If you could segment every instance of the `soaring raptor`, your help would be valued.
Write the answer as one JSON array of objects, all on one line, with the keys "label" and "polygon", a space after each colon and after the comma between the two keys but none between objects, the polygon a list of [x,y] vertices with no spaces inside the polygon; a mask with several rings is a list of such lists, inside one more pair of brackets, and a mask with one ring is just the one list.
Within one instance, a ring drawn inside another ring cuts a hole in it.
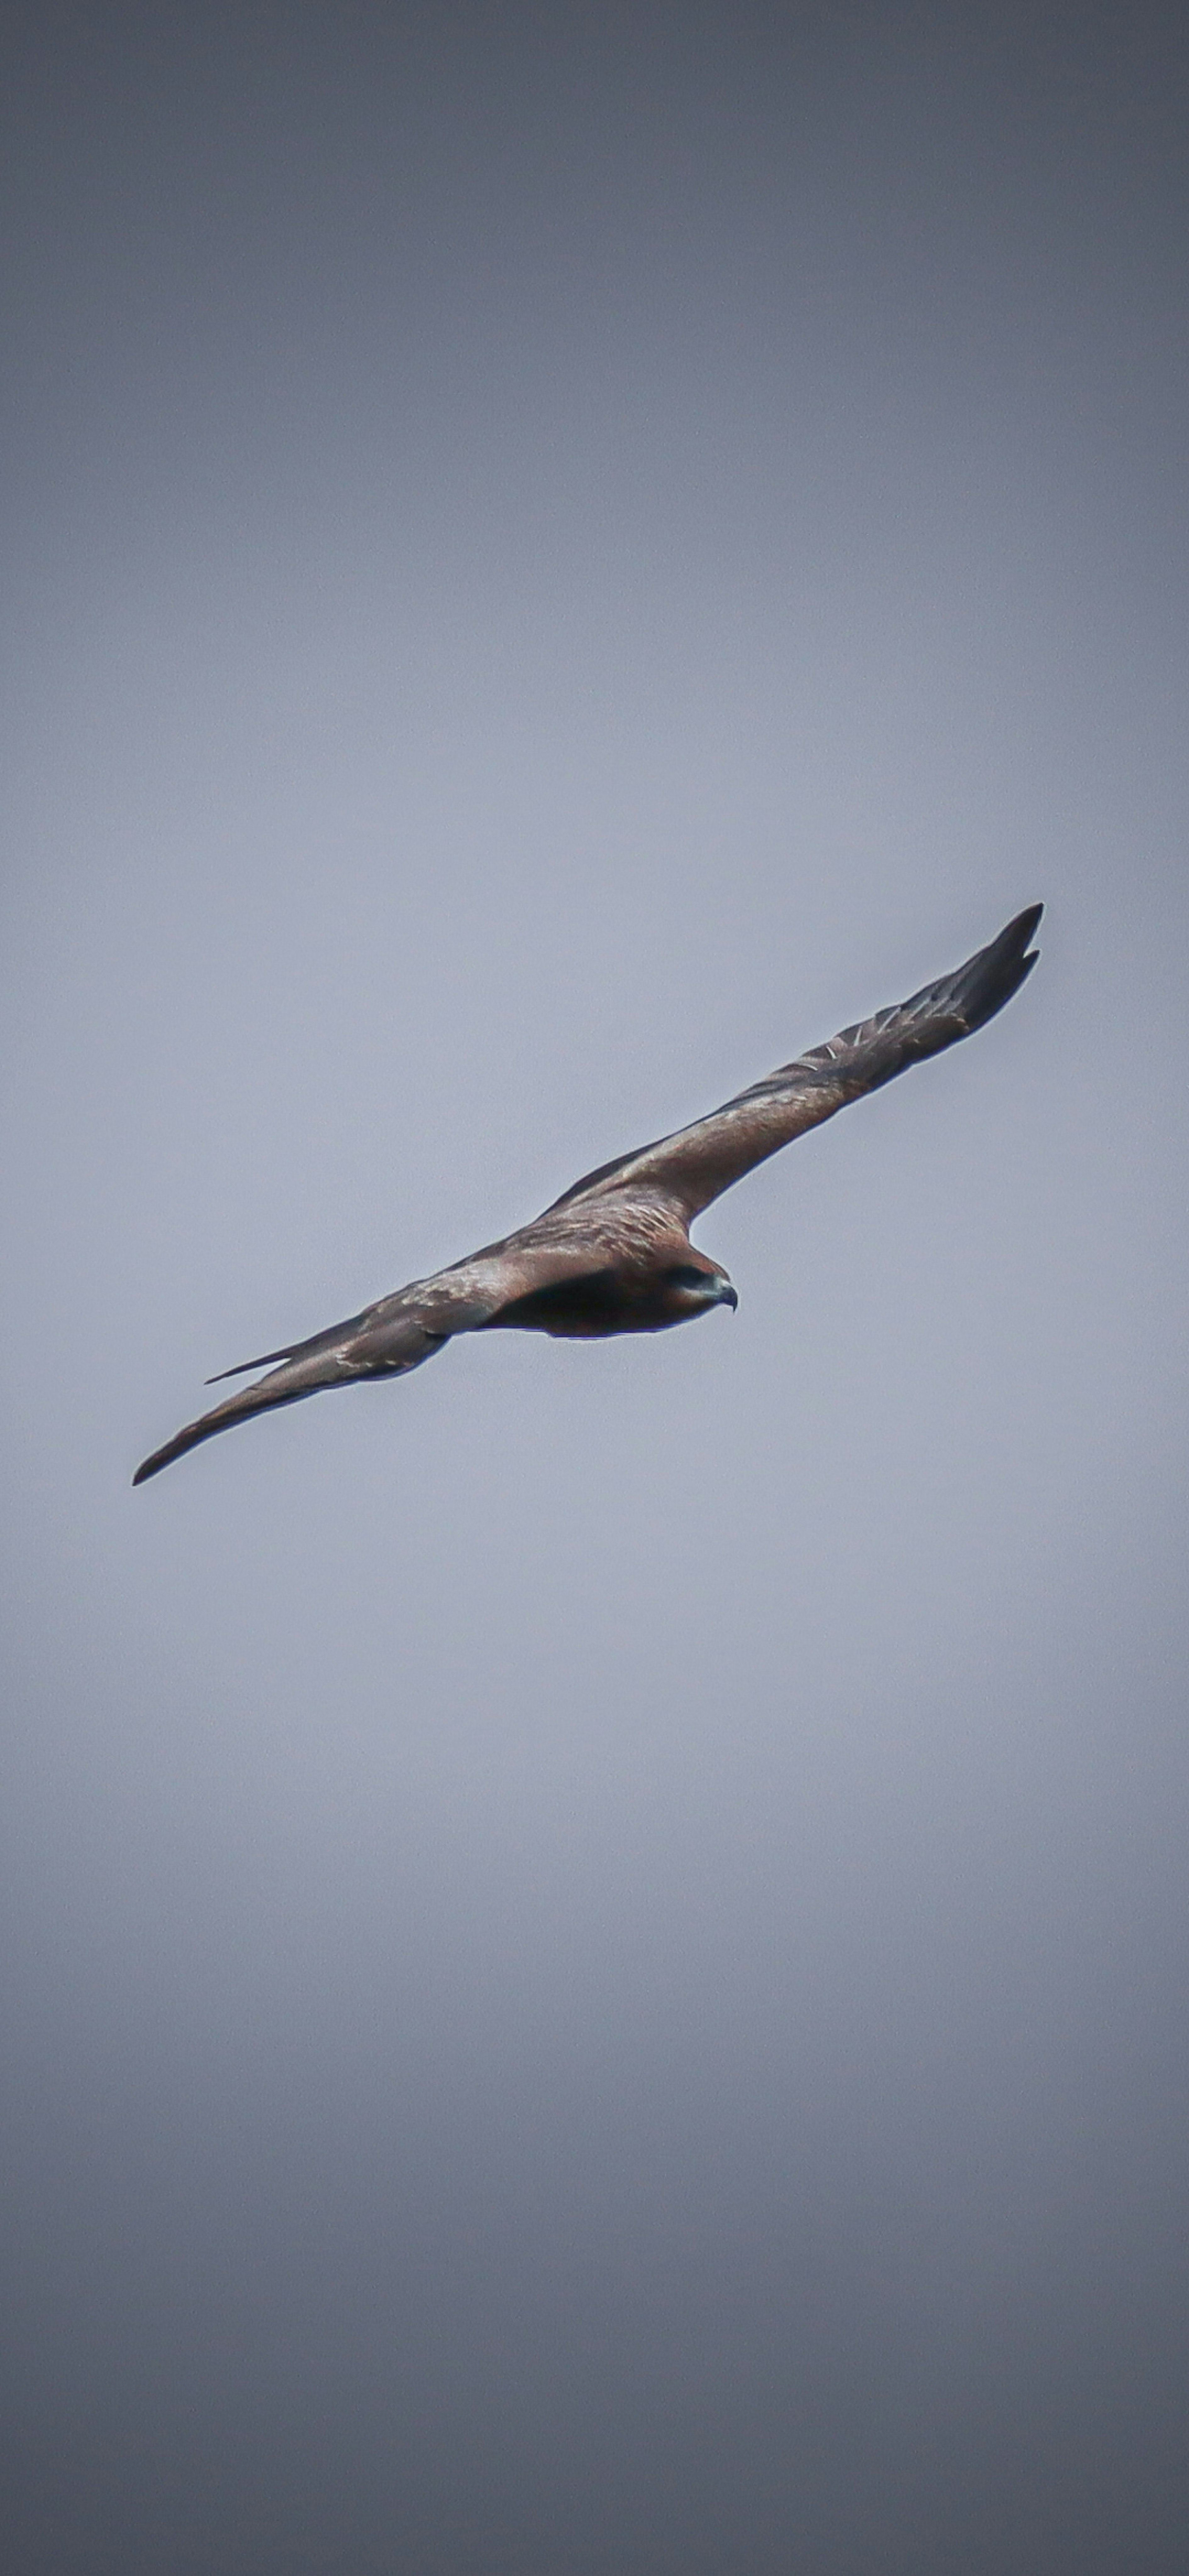
[{"label": "soaring raptor", "polygon": [[1043,906],[1026,909],[961,968],[772,1073],[694,1124],[586,1174],[532,1223],[431,1277],[417,1280],[315,1336],[221,1373],[225,1378],[269,1366],[264,1379],[229,1396],[146,1459],[133,1478],[138,1485],[209,1437],[266,1410],[296,1402],[323,1389],[407,1374],[461,1333],[507,1327],[581,1338],[663,1330],[738,1299],[726,1272],[691,1244],[688,1225],[718,1196],[764,1159],[847,1104],[981,1027],[1008,1002],[1037,960],[1029,949]]}]

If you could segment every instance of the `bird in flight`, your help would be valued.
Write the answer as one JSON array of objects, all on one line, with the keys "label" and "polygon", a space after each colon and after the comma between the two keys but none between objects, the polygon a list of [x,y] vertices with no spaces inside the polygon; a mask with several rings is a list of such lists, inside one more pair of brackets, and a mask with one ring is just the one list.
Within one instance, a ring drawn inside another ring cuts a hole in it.
[{"label": "bird in flight", "polygon": [[849,1103],[980,1028],[1008,1002],[1037,961],[1028,947],[1044,908],[1038,904],[1020,913],[995,940],[955,971],[783,1066],[699,1121],[586,1174],[534,1221],[459,1263],[382,1298],[342,1323],[220,1374],[226,1378],[267,1366],[267,1377],[229,1396],[146,1459],[132,1481],[139,1485],[206,1439],[253,1416],[331,1388],[406,1374],[439,1352],[458,1333],[508,1327],[582,1339],[666,1329],[738,1300],[728,1274],[690,1242],[689,1225],[711,1202],[763,1160]]}]

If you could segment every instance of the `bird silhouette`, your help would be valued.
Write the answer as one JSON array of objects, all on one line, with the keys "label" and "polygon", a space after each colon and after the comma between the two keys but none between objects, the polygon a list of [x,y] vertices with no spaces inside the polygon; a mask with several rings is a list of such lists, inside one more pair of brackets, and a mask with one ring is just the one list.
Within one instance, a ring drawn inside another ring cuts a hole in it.
[{"label": "bird silhouette", "polygon": [[1028,947],[1044,909],[1039,903],[1018,914],[995,940],[955,971],[783,1066],[693,1124],[586,1174],[531,1223],[452,1266],[387,1295],[341,1323],[222,1373],[208,1384],[264,1367],[269,1375],[223,1400],[142,1462],[132,1482],[141,1484],[200,1443],[258,1414],[331,1388],[408,1374],[461,1333],[507,1327],[581,1339],[664,1330],[738,1299],[726,1271],[691,1244],[688,1226],[710,1203],[756,1165],[848,1104],[974,1032],[1005,1006],[1037,961]]}]

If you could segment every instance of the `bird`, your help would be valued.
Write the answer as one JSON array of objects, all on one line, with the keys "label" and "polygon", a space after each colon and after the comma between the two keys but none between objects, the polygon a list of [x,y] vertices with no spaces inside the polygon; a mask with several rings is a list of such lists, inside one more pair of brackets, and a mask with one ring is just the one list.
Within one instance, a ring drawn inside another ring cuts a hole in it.
[{"label": "bird", "polygon": [[132,1481],[141,1485],[202,1442],[255,1416],[335,1387],[405,1376],[441,1351],[458,1334],[508,1327],[581,1340],[666,1330],[739,1300],[727,1271],[690,1242],[689,1226],[712,1202],[758,1164],[841,1109],[984,1026],[1013,997],[1038,960],[1030,945],[1044,907],[1037,903],[1018,914],[997,937],[956,970],[777,1069],[696,1122],[588,1172],[529,1224],[438,1273],[412,1282],[315,1335],[221,1372],[209,1385],[265,1367],[270,1374],[221,1401],[143,1461]]}]

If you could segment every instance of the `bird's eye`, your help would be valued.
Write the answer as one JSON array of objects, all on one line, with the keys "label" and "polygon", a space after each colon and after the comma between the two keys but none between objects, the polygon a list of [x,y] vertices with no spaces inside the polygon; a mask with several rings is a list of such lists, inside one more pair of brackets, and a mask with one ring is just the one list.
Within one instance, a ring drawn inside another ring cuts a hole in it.
[{"label": "bird's eye", "polygon": [[675,1265],[668,1270],[667,1277],[670,1285],[688,1289],[704,1288],[708,1283],[707,1273],[692,1265]]}]

